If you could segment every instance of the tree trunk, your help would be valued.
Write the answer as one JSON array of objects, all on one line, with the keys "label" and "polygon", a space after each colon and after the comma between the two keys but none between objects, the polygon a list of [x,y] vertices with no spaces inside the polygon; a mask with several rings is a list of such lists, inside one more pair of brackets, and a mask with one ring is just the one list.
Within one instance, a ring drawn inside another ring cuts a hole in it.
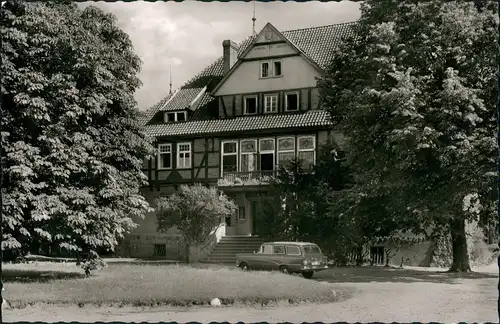
[{"label": "tree trunk", "polygon": [[458,219],[454,219],[450,221],[451,236],[452,246],[452,264],[448,272],[471,272],[468,253],[467,248],[467,242],[465,228],[465,219],[462,218]]}]

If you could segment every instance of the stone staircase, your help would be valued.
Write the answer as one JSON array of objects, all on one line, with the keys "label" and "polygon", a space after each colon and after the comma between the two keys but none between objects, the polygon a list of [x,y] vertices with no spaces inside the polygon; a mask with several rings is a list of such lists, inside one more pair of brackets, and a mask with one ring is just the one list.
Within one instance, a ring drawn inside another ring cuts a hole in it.
[{"label": "stone staircase", "polygon": [[230,264],[234,265],[236,261],[236,257],[235,257],[237,253],[252,253],[260,248],[260,246],[265,240],[257,236],[223,236],[217,244],[213,250],[207,257],[199,262],[208,263]]}]

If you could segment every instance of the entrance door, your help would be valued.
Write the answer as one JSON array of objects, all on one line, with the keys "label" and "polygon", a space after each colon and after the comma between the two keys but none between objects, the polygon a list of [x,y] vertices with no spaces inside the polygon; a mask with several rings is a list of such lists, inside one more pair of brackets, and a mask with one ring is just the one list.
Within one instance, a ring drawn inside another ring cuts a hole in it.
[{"label": "entrance door", "polygon": [[251,227],[249,222],[250,220],[247,214],[247,209],[243,206],[239,206],[236,214],[237,218],[236,217],[237,225],[237,235],[251,235]]}]

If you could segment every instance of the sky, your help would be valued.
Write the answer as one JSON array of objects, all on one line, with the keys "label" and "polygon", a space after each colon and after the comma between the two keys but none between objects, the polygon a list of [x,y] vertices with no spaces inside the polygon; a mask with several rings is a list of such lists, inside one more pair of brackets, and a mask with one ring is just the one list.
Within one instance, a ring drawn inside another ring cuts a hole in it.
[{"label": "sky", "polygon": [[143,85],[135,94],[140,110],[148,109],[169,93],[170,65],[172,69],[173,91],[222,55],[222,40],[230,39],[238,43],[252,34],[252,20],[254,4],[256,13],[256,30],[257,34],[268,21],[280,31],[354,21],[360,17],[360,3],[347,1],[335,2],[321,2],[317,1],[305,2],[242,2],[238,1],[222,2],[199,2],[191,0],[180,2],[112,2],[88,2],[82,5],[94,5],[117,16],[119,26],[130,36],[135,51],[143,62],[140,78]]}]

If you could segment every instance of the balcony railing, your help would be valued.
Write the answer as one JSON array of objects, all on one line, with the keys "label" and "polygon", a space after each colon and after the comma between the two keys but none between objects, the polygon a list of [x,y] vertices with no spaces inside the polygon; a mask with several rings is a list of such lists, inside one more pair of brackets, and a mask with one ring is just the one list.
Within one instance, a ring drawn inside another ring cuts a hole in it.
[{"label": "balcony railing", "polygon": [[260,185],[264,185],[269,184],[272,179],[274,179],[279,171],[277,170],[271,170],[267,171],[260,171],[238,172],[224,172],[222,178],[219,179],[218,184],[220,186],[243,186]]}]

